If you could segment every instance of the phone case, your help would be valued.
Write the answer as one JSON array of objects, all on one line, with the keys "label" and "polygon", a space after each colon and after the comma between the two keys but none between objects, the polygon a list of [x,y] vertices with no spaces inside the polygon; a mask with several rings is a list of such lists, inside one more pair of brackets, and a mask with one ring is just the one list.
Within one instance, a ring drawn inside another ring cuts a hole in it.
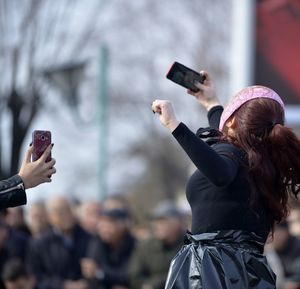
[{"label": "phone case", "polygon": [[[37,161],[35,160],[39,159],[46,149],[52,142],[51,141],[51,132],[49,131],[39,130],[35,130],[32,134],[32,142],[33,148],[32,161]],[[51,159],[51,152],[50,155],[47,157],[46,162],[49,162]]]},{"label": "phone case", "polygon": [[172,81],[184,87],[193,91],[194,92],[198,92],[199,90],[194,84],[195,80],[201,82],[199,83],[203,83],[205,79],[205,77],[201,75],[197,72],[175,61],[167,73],[166,77]]}]

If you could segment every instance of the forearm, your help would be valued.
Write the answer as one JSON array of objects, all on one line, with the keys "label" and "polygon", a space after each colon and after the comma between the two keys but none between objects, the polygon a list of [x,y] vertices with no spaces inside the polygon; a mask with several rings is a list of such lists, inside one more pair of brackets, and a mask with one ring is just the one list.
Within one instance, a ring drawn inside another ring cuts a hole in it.
[{"label": "forearm", "polygon": [[199,170],[213,183],[217,186],[224,186],[231,182],[234,178],[236,174],[237,170],[237,165],[233,163],[228,159],[220,155],[206,143],[199,138],[192,132],[182,123],[180,123],[177,128],[173,131],[173,135],[184,150]]},{"label": "forearm", "polygon": [[219,105],[215,105],[217,106],[214,106],[208,111],[207,116],[209,122],[209,126],[212,128],[217,129],[219,128],[220,119],[223,111],[223,106]]},{"label": "forearm", "polygon": [[26,204],[27,200],[22,179],[17,175],[14,176],[6,180],[0,181],[0,209],[3,209],[9,207],[13,207]]}]

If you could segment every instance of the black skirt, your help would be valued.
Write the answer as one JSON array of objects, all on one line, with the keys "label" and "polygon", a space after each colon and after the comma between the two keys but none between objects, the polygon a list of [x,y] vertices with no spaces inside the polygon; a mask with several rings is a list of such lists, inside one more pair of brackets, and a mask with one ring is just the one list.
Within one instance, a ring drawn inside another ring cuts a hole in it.
[{"label": "black skirt", "polygon": [[276,276],[268,265],[266,258],[263,254],[264,241],[254,233],[234,230],[210,232],[195,235],[187,234],[185,240],[185,244],[172,261],[170,267],[165,289],[276,289]]}]

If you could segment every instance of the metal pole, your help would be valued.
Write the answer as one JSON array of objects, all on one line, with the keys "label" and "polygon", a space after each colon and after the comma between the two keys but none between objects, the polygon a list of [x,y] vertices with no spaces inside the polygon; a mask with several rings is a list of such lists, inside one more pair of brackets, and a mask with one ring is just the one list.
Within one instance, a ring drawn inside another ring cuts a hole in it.
[{"label": "metal pole", "polygon": [[253,73],[254,57],[255,37],[254,33],[255,25],[255,0],[245,0],[241,1],[235,0],[232,3],[232,43],[230,69],[231,76],[230,95],[234,94],[241,89],[246,86],[253,84]]},{"label": "metal pole", "polygon": [[98,188],[99,192],[100,200],[107,196],[107,183],[108,161],[108,95],[107,91],[108,85],[108,76],[107,72],[108,64],[108,48],[104,45],[100,48],[99,59],[99,86],[98,107],[99,129],[99,152],[98,175],[99,184]]}]

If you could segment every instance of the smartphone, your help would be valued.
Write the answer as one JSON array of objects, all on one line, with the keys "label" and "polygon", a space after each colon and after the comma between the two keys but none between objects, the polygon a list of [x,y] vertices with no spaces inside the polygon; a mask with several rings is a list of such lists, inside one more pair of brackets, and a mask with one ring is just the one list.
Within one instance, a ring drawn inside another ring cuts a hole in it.
[{"label": "smartphone", "polygon": [[[35,161],[41,157],[41,156],[49,145],[52,143],[51,138],[51,133],[50,131],[42,130],[34,130],[32,134],[32,140],[33,150],[32,157],[32,161]],[[46,162],[47,162],[51,161],[51,152],[50,155],[47,157]]]},{"label": "smartphone", "polygon": [[194,92],[198,92],[199,90],[194,84],[195,80],[201,83],[203,83],[206,77],[197,72],[177,62],[174,62],[172,66],[170,68],[166,76],[167,78],[176,83]]}]

